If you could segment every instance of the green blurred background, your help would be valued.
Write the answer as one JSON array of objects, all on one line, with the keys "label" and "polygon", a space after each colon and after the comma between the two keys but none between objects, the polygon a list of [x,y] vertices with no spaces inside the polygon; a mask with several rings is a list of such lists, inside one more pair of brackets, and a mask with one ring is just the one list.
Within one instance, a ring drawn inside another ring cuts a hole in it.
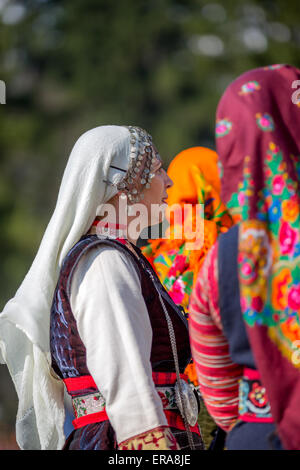
[{"label": "green blurred background", "polygon": [[[191,146],[200,145],[214,148],[214,122],[217,103],[226,87],[235,78],[248,69],[275,63],[288,63],[300,67],[300,10],[298,1],[282,0],[231,0],[225,1],[177,0],[36,0],[20,1],[0,0],[0,79],[6,83],[6,104],[0,107],[0,249],[1,255],[0,312],[16,290],[30,267],[54,208],[62,175],[71,149],[78,136],[89,128],[105,124],[129,124],[144,127],[151,133],[166,165],[180,151]],[[14,426],[16,411],[16,395],[5,366],[0,366],[0,449],[16,448],[14,441]]]}]

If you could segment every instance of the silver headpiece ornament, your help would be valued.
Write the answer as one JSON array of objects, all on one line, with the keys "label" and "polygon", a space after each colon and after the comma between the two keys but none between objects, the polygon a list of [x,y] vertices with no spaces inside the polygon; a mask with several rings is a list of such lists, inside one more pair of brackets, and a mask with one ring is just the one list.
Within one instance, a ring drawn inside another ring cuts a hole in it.
[{"label": "silver headpiece ornament", "polygon": [[124,126],[130,131],[130,157],[129,166],[127,170],[112,165],[110,167],[125,173],[124,178],[116,184],[108,181],[104,181],[108,184],[116,186],[118,190],[124,192],[131,203],[138,202],[143,198],[143,194],[137,189],[138,184],[137,177],[139,177],[139,182],[143,187],[148,188],[150,187],[151,179],[155,176],[152,171],[155,161],[160,158],[159,154],[154,149],[151,135],[141,128],[133,126]]}]

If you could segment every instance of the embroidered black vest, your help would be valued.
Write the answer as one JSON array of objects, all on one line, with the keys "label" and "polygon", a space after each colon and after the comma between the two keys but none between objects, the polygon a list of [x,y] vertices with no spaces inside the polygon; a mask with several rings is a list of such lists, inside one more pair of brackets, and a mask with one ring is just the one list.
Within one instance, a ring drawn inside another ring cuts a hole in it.
[{"label": "embroidered black vest", "polygon": [[[70,300],[70,290],[72,275],[82,255],[92,247],[104,244],[127,254],[135,264],[140,274],[142,292],[148,311],[153,333],[151,356],[152,371],[174,372],[175,368],[167,324],[157,290],[160,292],[172,322],[175,333],[180,372],[183,373],[191,358],[187,320],[182,309],[175,304],[162,285],[150,264],[142,254],[139,248],[133,246],[137,257],[124,245],[116,240],[108,239],[99,239],[97,235],[84,235],[74,246],[65,257],[55,291],[51,310],[50,327],[50,346],[52,366],[57,375],[63,379],[90,375],[86,362],[86,349],[79,335],[75,319],[71,309]],[[84,393],[92,392],[94,389],[84,389]],[[101,332],[99,332],[99,340],[101,340]],[[83,392],[77,391],[79,395]]]}]

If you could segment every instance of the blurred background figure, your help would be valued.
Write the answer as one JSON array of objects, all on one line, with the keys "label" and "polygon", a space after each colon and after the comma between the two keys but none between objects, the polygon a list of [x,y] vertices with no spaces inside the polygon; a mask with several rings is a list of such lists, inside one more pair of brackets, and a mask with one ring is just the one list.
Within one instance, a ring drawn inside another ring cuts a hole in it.
[{"label": "blurred background figure", "polygon": [[[168,189],[168,208],[176,207],[176,211],[171,211],[169,215],[169,225],[164,238],[152,240],[142,249],[143,253],[152,265],[164,286],[176,304],[184,308],[186,314],[188,315],[189,300],[196,279],[206,255],[215,242],[219,234],[228,230],[233,224],[233,220],[220,198],[220,181],[217,163],[217,154],[212,150],[202,147],[194,147],[180,152],[172,161],[167,172],[174,185]],[[203,403],[200,418],[200,427],[208,442],[214,426]],[[186,373],[193,384],[198,388],[198,383],[193,362],[186,368]],[[197,228],[196,219],[199,215],[204,218],[204,224]],[[198,238],[199,248],[191,249],[191,243],[195,243]],[[187,205],[190,205],[191,210],[186,212]],[[184,222],[185,220],[187,229],[190,225],[189,231],[185,229]],[[194,236],[190,238],[192,232]]]},{"label": "blurred background figure", "polygon": [[300,116],[299,101],[292,99],[293,83],[300,83],[300,70],[292,66],[275,64],[248,71],[240,76],[226,89],[217,108],[216,137],[218,154],[223,173],[221,181],[221,196],[232,215],[240,221],[220,236],[206,257],[198,276],[191,298],[189,323],[192,352],[202,395],[212,418],[227,432],[226,447],[230,450],[300,450],[300,363],[299,359],[300,329],[299,265],[300,261],[300,145],[299,138]]},{"label": "blurred background figure", "polygon": [[[229,83],[238,75],[252,68],[272,63],[290,63],[300,67],[300,12],[297,0],[234,0],[227,2],[212,0],[124,0],[118,3],[107,0],[25,0],[0,0],[0,79],[6,84],[6,105],[0,105],[0,146],[1,150],[0,173],[0,293],[1,311],[6,302],[14,293],[30,266],[54,208],[59,185],[68,154],[76,137],[93,126],[111,123],[123,125],[135,123],[150,131],[167,167],[178,150],[201,145],[214,149],[215,110],[220,97]],[[15,390],[5,367],[0,366],[0,449],[7,435],[13,433],[17,403]]]}]

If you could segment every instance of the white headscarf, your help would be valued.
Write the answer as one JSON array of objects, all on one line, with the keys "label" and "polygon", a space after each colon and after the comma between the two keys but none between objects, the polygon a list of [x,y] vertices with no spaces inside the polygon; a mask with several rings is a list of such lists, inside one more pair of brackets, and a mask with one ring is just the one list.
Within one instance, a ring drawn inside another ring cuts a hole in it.
[{"label": "white headscarf", "polygon": [[64,258],[77,241],[87,232],[99,210],[99,206],[107,201],[117,193],[117,189],[103,182],[104,179],[117,184],[125,174],[112,169],[110,164],[127,170],[130,156],[130,132],[126,127],[116,126],[101,126],[88,131],[77,140],[70,155],[62,180],[55,209],[32,265],[15,295],[5,306],[0,316],[0,361],[6,363],[15,385],[19,401],[16,425],[17,442],[22,449],[61,449],[65,439],[63,430],[64,420],[63,383],[51,374],[50,361],[50,311],[54,292]]}]

